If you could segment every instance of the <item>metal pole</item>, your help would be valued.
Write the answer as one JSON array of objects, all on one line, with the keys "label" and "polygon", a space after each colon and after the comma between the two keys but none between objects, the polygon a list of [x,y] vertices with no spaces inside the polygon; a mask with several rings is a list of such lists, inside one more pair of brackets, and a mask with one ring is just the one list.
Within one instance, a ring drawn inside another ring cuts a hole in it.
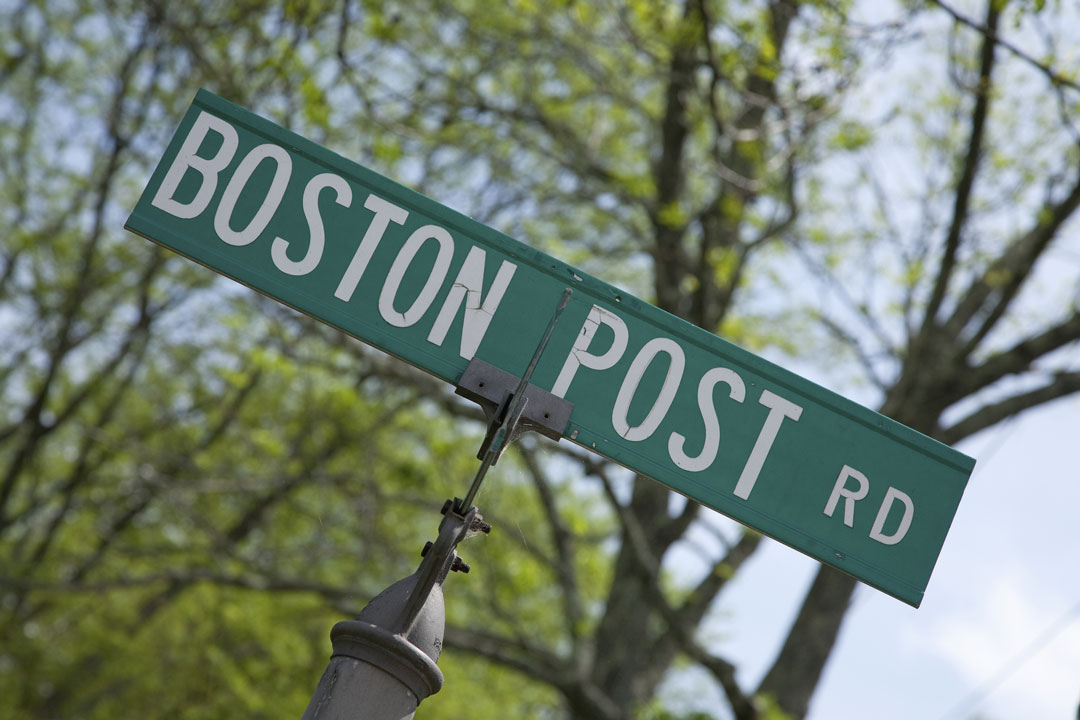
[{"label": "metal pole", "polygon": [[444,518],[440,525],[438,539],[424,548],[424,558],[416,573],[393,584],[369,603],[356,619],[340,622],[331,630],[332,657],[301,720],[406,720],[413,717],[420,701],[442,689],[443,677],[436,663],[441,652],[445,621],[442,583],[450,571],[468,572],[469,568],[455,553],[456,545],[472,531],[488,532],[490,528],[473,507],[463,516],[453,510],[453,501],[448,500],[443,508]]},{"label": "metal pole", "polygon": [[[573,405],[528,383],[573,290],[566,288],[524,374],[519,379],[474,357],[459,382],[457,392],[480,403],[488,418],[488,432],[479,457],[483,462],[464,499],[447,500],[443,507],[438,539],[424,548],[422,561],[416,573],[393,584],[368,604],[355,620],[339,622],[331,631],[332,657],[301,720],[407,720],[413,718],[420,701],[442,689],[443,677],[436,663],[441,652],[445,623],[443,584],[449,571],[469,572],[469,567],[456,555],[455,548],[470,532],[490,532],[472,502],[488,469],[523,427],[559,440]],[[526,412],[531,397],[536,402],[534,417]]]}]

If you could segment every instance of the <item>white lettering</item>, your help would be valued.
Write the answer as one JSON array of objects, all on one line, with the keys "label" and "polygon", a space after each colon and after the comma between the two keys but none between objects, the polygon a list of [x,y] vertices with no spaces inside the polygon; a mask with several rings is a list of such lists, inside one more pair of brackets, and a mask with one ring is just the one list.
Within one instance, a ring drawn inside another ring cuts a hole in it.
[{"label": "white lettering", "polygon": [[[867,476],[845,464],[839,474],[824,510],[825,516],[832,517],[841,496],[845,497],[844,512],[844,522],[849,527],[853,527],[854,521],[854,503],[866,497],[869,491],[869,482]],[[849,477],[858,480],[859,486],[857,490],[848,489],[846,485]]]},{"label": "white lettering", "polygon": [[801,416],[802,408],[787,400],[776,395],[768,390],[763,390],[759,404],[771,408],[735,488],[734,493],[738,498],[747,499],[752,491],[785,417],[797,422]]},{"label": "white lettering", "polygon": [[[191,129],[153,198],[152,205],[178,218],[191,219],[201,214],[209,204],[216,189],[218,175],[231,161],[238,147],[238,136],[236,130],[225,121],[202,111],[193,124]],[[181,203],[173,198],[189,167],[202,175],[202,182],[194,198],[189,203]],[[196,154],[210,129],[222,136],[222,145],[212,158],[202,158]]]},{"label": "white lettering", "polygon": [[503,261],[488,291],[487,296],[482,298],[483,283],[486,255],[483,249],[472,246],[448,294],[427,338],[430,342],[440,347],[463,302],[465,306],[460,347],[460,357],[470,360],[475,354],[514,274],[517,266],[507,261]]},{"label": "white lettering", "polygon": [[[420,320],[434,300],[447,274],[454,250],[454,242],[447,230],[435,225],[426,225],[413,232],[402,247],[389,271],[379,297],[378,305],[380,314],[386,322],[396,327],[408,327]],[[394,309],[394,302],[405,273],[409,266],[424,243],[431,238],[439,243],[438,254],[428,278],[419,294],[408,309],[402,313]]]},{"label": "white lettering", "polygon": [[[910,496],[892,487],[889,487],[882,505],[879,510],[869,537],[886,545],[894,545],[900,542],[908,532],[913,516],[913,503]],[[893,504],[898,499],[904,506],[904,513],[897,529],[892,535],[885,535],[882,531]]]},{"label": "white lettering", "polygon": [[668,447],[669,455],[678,467],[693,472],[699,472],[710,466],[717,455],[720,437],[720,428],[713,400],[713,391],[716,385],[722,382],[728,385],[730,398],[741,403],[745,397],[745,386],[740,376],[730,369],[719,367],[707,371],[699,382],[697,394],[698,403],[705,427],[705,438],[701,453],[695,457],[690,457],[684,452],[685,437],[674,431],[669,438]]},{"label": "white lettering", "polygon": [[334,294],[336,298],[349,302],[369,262],[391,221],[402,226],[408,217],[409,212],[371,193],[365,201],[364,207],[375,213],[361,241]]},{"label": "white lettering", "polygon": [[[280,204],[287,187],[292,168],[292,161],[288,152],[279,146],[267,143],[257,146],[243,159],[226,187],[214,218],[214,228],[220,239],[226,243],[235,246],[245,246],[254,241],[266,228]],[[258,210],[245,228],[239,231],[232,230],[230,223],[237,201],[243,189],[258,166],[265,159],[273,159],[276,164],[275,173],[269,189]]]},{"label": "white lettering", "polygon": [[[681,380],[685,364],[685,357],[682,347],[671,339],[660,337],[649,341],[638,353],[627,372],[615,401],[612,414],[612,425],[617,433],[629,441],[640,441],[648,438],[654,433],[670,408]],[[656,356],[662,352],[668,354],[670,361],[662,388],[644,421],[636,427],[630,427],[627,416],[631,401],[646,370]]]},{"label": "white lettering", "polygon": [[274,264],[284,273],[296,276],[305,275],[311,272],[320,262],[324,248],[325,234],[324,226],[319,209],[319,195],[322,190],[329,187],[336,191],[335,200],[342,207],[349,207],[352,201],[352,190],[346,181],[339,176],[331,173],[323,173],[311,178],[304,190],[302,205],[310,232],[308,249],[304,257],[298,261],[291,260],[287,254],[289,242],[280,237],[275,237],[271,249],[271,254]]},{"label": "white lettering", "polygon": [[[551,390],[552,394],[560,398],[564,397],[580,366],[596,370],[605,370],[615,365],[626,350],[629,335],[625,322],[616,315],[596,305],[593,305],[577,337]],[[601,356],[587,352],[592,340],[601,324],[607,325],[615,333],[611,345]]]}]

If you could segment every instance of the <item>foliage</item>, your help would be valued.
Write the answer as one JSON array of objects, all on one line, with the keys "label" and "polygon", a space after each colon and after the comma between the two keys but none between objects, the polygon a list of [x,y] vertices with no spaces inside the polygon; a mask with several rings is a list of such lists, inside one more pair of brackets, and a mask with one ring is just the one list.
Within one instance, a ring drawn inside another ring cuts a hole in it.
[{"label": "foliage", "polygon": [[[1080,335],[1074,287],[1049,312],[1030,295],[1080,203],[1076,80],[1065,74],[1064,3],[987,3],[976,20],[937,0],[866,18],[868,3],[780,0],[425,2],[22,2],[0,8],[0,709],[9,716],[91,718],[131,714],[190,717],[300,715],[328,655],[327,628],[415,567],[443,499],[463,492],[482,432],[476,411],[435,382],[119,229],[181,114],[201,85],[715,332],[759,350],[862,374],[869,403],[937,438],[953,443],[1010,416],[1080,389],[1080,374],[1062,354]],[[444,659],[447,689],[423,706],[424,717],[673,717],[657,690],[681,659],[704,668],[740,720],[804,715],[853,593],[854,580],[822,570],[761,687],[743,688],[732,665],[696,633],[718,595],[760,544],[759,536],[721,531],[695,503],[670,503],[666,489],[559,446],[526,439],[503,462],[477,502],[497,531],[463,547],[475,571],[453,582]],[[710,538],[700,578],[674,578],[665,560],[699,532]],[[889,62],[913,42],[947,34],[910,80]]]}]

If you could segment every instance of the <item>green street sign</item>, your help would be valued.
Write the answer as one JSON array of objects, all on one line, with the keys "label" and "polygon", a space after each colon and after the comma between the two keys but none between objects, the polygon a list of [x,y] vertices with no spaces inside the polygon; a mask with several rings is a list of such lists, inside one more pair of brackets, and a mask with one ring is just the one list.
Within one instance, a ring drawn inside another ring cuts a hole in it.
[{"label": "green street sign", "polygon": [[531,382],[574,404],[563,436],[917,607],[974,466],[973,459],[852,402],[371,171],[208,92],[198,92],[125,227],[456,385],[474,356],[517,376],[523,373],[566,286],[574,292],[535,370]]}]

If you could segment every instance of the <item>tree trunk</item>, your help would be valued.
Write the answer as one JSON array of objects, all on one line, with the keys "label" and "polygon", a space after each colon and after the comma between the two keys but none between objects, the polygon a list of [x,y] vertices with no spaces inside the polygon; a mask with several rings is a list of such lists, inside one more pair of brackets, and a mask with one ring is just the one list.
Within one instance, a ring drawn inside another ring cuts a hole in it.
[{"label": "tree trunk", "polygon": [[857,583],[853,577],[827,566],[821,566],[779,656],[761,683],[758,692],[772,697],[779,707],[796,719],[804,717],[808,711],[809,703],[834,645]]}]

